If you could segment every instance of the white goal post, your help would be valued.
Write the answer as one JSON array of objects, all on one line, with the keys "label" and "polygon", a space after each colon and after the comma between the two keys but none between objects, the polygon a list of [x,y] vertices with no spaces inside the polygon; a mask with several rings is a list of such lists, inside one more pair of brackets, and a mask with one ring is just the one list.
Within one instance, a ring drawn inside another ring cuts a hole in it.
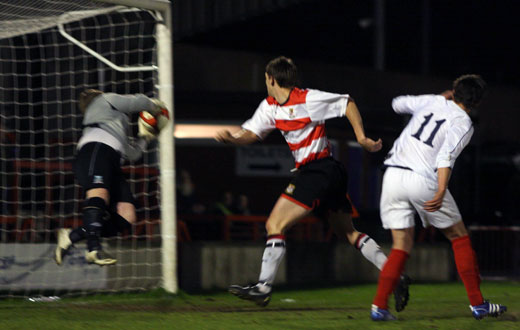
[{"label": "white goal post", "polygon": [[[175,178],[173,131],[173,121],[161,134],[160,141],[161,206],[162,263],[163,287],[167,292],[176,293],[178,289],[177,276],[176,225],[175,190],[174,186]],[[173,119],[174,109],[173,96],[173,70],[172,25],[171,6],[169,1],[163,0],[140,1],[136,0],[99,0],[109,3],[153,10],[160,13],[162,17],[162,24],[158,24],[156,33],[157,45],[157,59],[159,68],[158,79],[159,98],[171,109]]]},{"label": "white goal post", "polygon": [[[101,292],[133,291],[153,288],[156,283],[170,293],[177,293],[177,241],[175,193],[173,70],[172,23],[171,3],[167,0],[78,0],[70,3],[56,0],[0,0],[0,5],[7,10],[0,14],[0,144],[0,203],[0,265],[1,273],[0,296],[27,296],[35,293],[61,293],[94,291]],[[73,151],[81,130],[81,119],[74,109],[78,91],[85,88],[94,88],[121,93],[143,93],[163,100],[171,112],[170,124],[161,133],[157,147],[153,144],[142,160],[142,164],[127,166],[130,184],[139,189],[138,196],[144,204],[140,211],[143,217],[150,218],[160,211],[160,222],[145,221],[146,235],[132,234],[124,239],[119,236],[109,243],[127,263],[98,271],[88,267],[68,271],[85,274],[84,279],[70,279],[66,272],[47,264],[48,260],[39,261],[37,256],[49,257],[49,251],[39,254],[38,250],[53,244],[55,226],[64,224],[74,217],[75,225],[80,214],[77,184],[70,182]],[[104,276],[108,289],[95,284],[96,276]],[[87,281],[74,290],[74,284]],[[24,254],[28,257],[23,259],[15,257]],[[144,34],[135,37],[127,33]],[[142,18],[149,21],[136,23]],[[152,23],[154,35],[150,35]],[[155,274],[160,271],[160,280]],[[41,278],[32,282],[30,278]],[[152,46],[150,39],[156,40]]]}]

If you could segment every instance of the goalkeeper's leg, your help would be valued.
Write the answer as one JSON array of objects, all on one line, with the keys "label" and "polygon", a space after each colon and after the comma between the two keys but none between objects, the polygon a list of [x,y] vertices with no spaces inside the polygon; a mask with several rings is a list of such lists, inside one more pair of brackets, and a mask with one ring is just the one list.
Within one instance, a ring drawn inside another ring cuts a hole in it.
[{"label": "goalkeeper's leg", "polygon": [[127,232],[131,232],[132,226],[136,221],[136,213],[134,203],[129,201],[123,202],[117,202],[117,211],[111,214],[111,218],[112,222],[118,229],[119,233]]},{"label": "goalkeeper's leg", "polygon": [[[135,208],[132,203],[130,208],[123,206],[118,208],[123,215],[120,214],[115,211],[109,211],[109,218],[102,222],[103,224],[100,235],[102,237],[111,237],[115,236],[119,233],[131,233],[132,229],[132,224],[135,223],[136,218],[135,213]],[[74,229],[62,228],[58,229],[57,234],[57,246],[55,252],[55,260],[58,265],[62,265],[63,262],[66,256],[70,251],[74,244],[87,238],[87,231],[85,225]],[[122,204],[130,204],[128,203],[119,203]]]},{"label": "goalkeeper's leg", "polygon": [[101,237],[107,238],[116,236],[120,233],[131,232],[131,224],[124,218],[120,215],[114,212],[110,212],[110,217],[103,225],[101,233]]},{"label": "goalkeeper's leg", "polygon": [[[115,185],[115,189],[111,190],[111,198],[113,206],[110,211],[110,218],[103,230],[103,234],[107,234],[107,236],[114,236],[118,233],[124,233],[126,232],[131,233],[132,229],[132,224],[135,224],[136,220],[136,211],[135,204],[136,202],[131,191],[130,186],[122,174],[122,173],[114,178],[115,182],[119,182]],[[112,233],[109,232],[110,229]]]},{"label": "goalkeeper's leg", "polygon": [[132,203],[122,202],[118,202],[116,210],[111,209],[108,213],[107,221],[104,222],[101,233],[101,237],[113,237],[121,233],[132,233],[132,226],[136,221],[135,207]]},{"label": "goalkeeper's leg", "polygon": [[98,196],[108,195],[108,190],[101,188],[97,188],[87,192],[87,199],[85,207],[83,209],[83,221],[86,231],[87,245],[88,251],[86,254],[86,261],[89,263],[93,263],[101,266],[114,264],[118,261],[102,250],[100,239],[101,236],[105,212],[107,203],[105,199]]},{"label": "goalkeeper's leg", "polygon": [[55,254],[54,258],[57,265],[62,265],[65,257],[69,252],[74,242],[71,239],[71,235],[74,234],[73,236],[77,238],[76,242],[83,239],[86,237],[86,233],[83,227],[80,227],[73,230],[65,228],[61,228],[57,230],[57,245],[55,250]]}]

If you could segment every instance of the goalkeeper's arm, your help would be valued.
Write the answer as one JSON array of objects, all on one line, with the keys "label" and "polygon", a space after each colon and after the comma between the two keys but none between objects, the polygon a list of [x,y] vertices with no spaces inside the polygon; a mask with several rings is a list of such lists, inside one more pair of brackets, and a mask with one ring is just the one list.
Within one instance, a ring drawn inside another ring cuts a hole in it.
[{"label": "goalkeeper's arm", "polygon": [[126,154],[128,159],[131,161],[135,161],[139,159],[142,155],[142,153],[146,150],[148,143],[157,137],[161,130],[167,126],[169,119],[167,110],[163,109],[164,111],[155,116],[156,125],[153,127],[146,123],[144,119],[140,115],[138,119],[138,137],[137,141],[133,144],[128,145]]},{"label": "goalkeeper's arm", "polygon": [[127,146],[127,149],[125,154],[127,159],[131,162],[134,162],[140,159],[145,151],[150,140],[146,140],[146,139],[140,137],[132,144],[129,143]]},{"label": "goalkeeper's arm", "polygon": [[147,111],[156,116],[160,114],[167,114],[168,112],[166,105],[161,101],[154,98],[150,98],[143,94],[127,95],[122,95],[114,93],[105,93],[105,98],[110,105],[117,110],[122,112],[129,113],[134,113],[142,111]]}]

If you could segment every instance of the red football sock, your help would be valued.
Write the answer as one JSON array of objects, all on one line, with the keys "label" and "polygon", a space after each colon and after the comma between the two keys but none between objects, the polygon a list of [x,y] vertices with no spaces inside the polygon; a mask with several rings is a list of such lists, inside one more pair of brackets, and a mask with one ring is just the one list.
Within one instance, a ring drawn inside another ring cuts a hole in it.
[{"label": "red football sock", "polygon": [[409,254],[405,251],[397,249],[392,249],[384,266],[380,274],[378,284],[377,293],[372,303],[382,309],[388,309],[388,298],[397,284],[404,269],[405,264]]},{"label": "red football sock", "polygon": [[469,300],[472,306],[483,304],[483,298],[480,289],[480,275],[475,252],[472,248],[469,237],[468,235],[452,240],[452,247],[454,254],[455,261],[458,272],[465,286]]}]

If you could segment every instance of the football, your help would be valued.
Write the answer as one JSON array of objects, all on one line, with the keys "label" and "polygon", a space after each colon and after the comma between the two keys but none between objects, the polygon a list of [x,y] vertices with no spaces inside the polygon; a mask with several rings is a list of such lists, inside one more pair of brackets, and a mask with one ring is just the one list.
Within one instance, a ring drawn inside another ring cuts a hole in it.
[{"label": "football", "polygon": [[149,112],[147,111],[141,111],[139,115],[139,120],[142,127],[150,133],[155,134],[159,132],[158,123],[157,119]]},{"label": "football", "polygon": [[169,114],[166,109],[162,109],[162,110],[158,115],[154,116],[150,112],[146,111],[141,111],[139,115],[139,125],[148,132],[152,134],[157,134],[167,125],[169,118]]}]

